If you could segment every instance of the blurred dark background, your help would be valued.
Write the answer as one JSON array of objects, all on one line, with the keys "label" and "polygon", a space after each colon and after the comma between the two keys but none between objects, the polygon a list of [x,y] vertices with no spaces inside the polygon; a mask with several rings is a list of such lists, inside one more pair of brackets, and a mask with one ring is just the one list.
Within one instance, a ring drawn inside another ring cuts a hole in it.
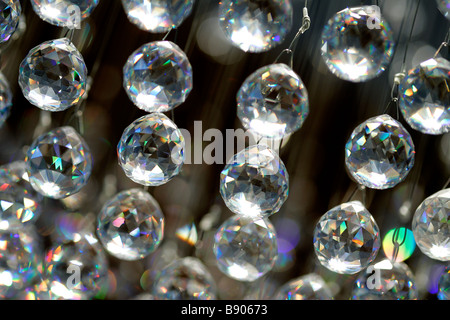
[{"label": "blurred dark background", "polygon": [[[315,271],[323,276],[338,299],[349,299],[353,276],[341,276],[327,271],[317,264],[313,250],[312,235],[316,220],[329,209],[348,200],[356,185],[348,176],[344,162],[344,146],[352,130],[367,118],[383,113],[389,101],[394,74],[399,72],[418,0],[379,1],[383,17],[388,21],[399,41],[390,68],[374,80],[357,84],[338,79],[328,71],[320,55],[320,34],[325,23],[336,12],[350,6],[376,3],[372,1],[309,0],[309,14],[312,21],[311,27],[300,39],[294,52],[294,69],[301,77],[309,93],[310,113],[303,127],[289,138],[280,153],[290,175],[290,197],[279,212],[271,217],[279,236],[280,254],[275,270],[263,279],[251,284],[238,283],[221,274],[216,267],[211,248],[213,234],[220,223],[231,215],[219,195],[219,174],[224,164],[207,165],[192,164],[184,166],[182,174],[165,185],[150,190],[161,206],[167,219],[164,243],[155,253],[140,262],[122,262],[111,257],[110,288],[99,298],[116,299],[129,299],[149,289],[157,272],[176,256],[196,255],[207,265],[217,282],[220,297],[224,299],[267,298],[281,284],[292,278]],[[46,209],[37,224],[42,235],[51,241],[67,234],[67,229],[95,225],[95,218],[104,202],[118,191],[138,186],[126,178],[117,163],[116,146],[125,127],[145,113],[132,104],[122,86],[122,68],[129,55],[142,44],[162,39],[165,34],[153,34],[142,31],[129,22],[119,0],[101,0],[93,13],[74,34],[73,41],[83,55],[93,81],[84,112],[85,138],[94,156],[94,170],[89,183],[82,192],[61,202],[46,200]],[[294,0],[294,26],[283,44],[267,52],[258,54],[244,53],[227,42],[218,25],[218,0],[197,0],[192,13],[178,29],[170,33],[167,39],[176,42],[186,53],[193,67],[194,87],[186,102],[174,110],[174,119],[178,127],[188,129],[193,136],[194,121],[202,121],[203,131],[213,127],[222,130],[242,127],[236,116],[236,93],[246,77],[259,67],[272,63],[283,49],[287,48],[301,24],[304,1]],[[366,190],[366,205],[380,227],[382,238],[392,228],[403,226],[411,228],[411,214],[424,198],[440,190],[448,178],[450,171],[450,135],[427,136],[413,130],[398,116],[410,133],[416,146],[416,163],[406,180],[395,188],[383,191]],[[24,100],[17,82],[19,64],[30,49],[44,41],[65,36],[67,30],[42,22],[33,11],[30,2],[22,0],[25,22],[6,46],[2,47],[1,69],[10,83],[14,94],[14,104],[11,115],[0,131],[0,165],[24,158],[24,152],[32,141],[41,118],[41,111]],[[438,10],[435,0],[422,0],[407,53],[407,70],[431,57],[444,39],[450,23]],[[429,259],[417,249],[407,262],[415,275],[421,299],[436,299],[436,280],[445,264]],[[74,111],[72,107],[64,112],[51,114],[51,128],[72,123]],[[186,225],[195,226],[198,236],[196,246],[192,238],[186,242],[177,230]],[[412,211],[400,215],[400,206],[410,200]],[[392,107],[386,111],[396,119],[399,113]],[[448,52],[445,47],[440,54],[448,59]],[[357,192],[352,199],[362,199],[362,193]],[[380,249],[379,260],[385,254]],[[202,142],[204,147],[211,142]]]}]

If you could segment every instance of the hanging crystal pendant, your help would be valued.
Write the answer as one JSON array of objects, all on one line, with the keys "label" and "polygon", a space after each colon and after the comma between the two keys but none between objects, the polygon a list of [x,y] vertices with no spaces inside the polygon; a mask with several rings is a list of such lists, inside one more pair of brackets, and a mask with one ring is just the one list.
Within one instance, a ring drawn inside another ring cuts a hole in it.
[{"label": "hanging crystal pendant", "polygon": [[309,274],[292,280],[285,284],[279,289],[274,298],[276,300],[332,300],[333,298],[330,290],[324,281],[319,275],[315,274]]},{"label": "hanging crystal pendant", "polygon": [[214,251],[219,269],[228,276],[239,281],[253,282],[272,270],[275,264],[278,253],[277,239],[275,229],[271,222],[267,219],[254,220],[238,216],[232,216],[223,223],[215,234]]},{"label": "hanging crystal pendant", "polygon": [[142,30],[154,33],[160,33],[169,31],[170,29],[178,27],[191,13],[194,4],[194,0],[174,0],[170,1],[162,0],[122,0],[123,6],[129,20]]},{"label": "hanging crystal pendant", "polygon": [[437,296],[439,300],[450,300],[450,266],[447,266],[444,270],[444,271],[439,280],[438,287],[439,287],[439,291]]},{"label": "hanging crystal pendant", "polygon": [[80,22],[89,16],[97,5],[100,0],[31,0],[32,7],[36,14],[43,20],[51,24],[61,27],[76,28],[80,28]]},{"label": "hanging crystal pendant", "polygon": [[186,257],[174,261],[162,270],[156,278],[153,285],[153,293],[156,300],[216,300],[216,287],[213,278],[201,261],[196,258],[190,257]]},{"label": "hanging crystal pendant", "polygon": [[0,43],[8,41],[12,35],[16,30],[19,23],[19,19],[22,11],[21,5],[19,0],[0,0]]},{"label": "hanging crystal pendant", "polygon": [[30,182],[34,189],[45,196],[56,199],[62,199],[81,190],[87,183],[91,174],[92,168],[92,157],[88,147],[83,138],[71,127],[65,126],[53,130],[37,138],[28,149],[26,161]]},{"label": "hanging crystal pendant", "polygon": [[448,19],[450,19],[450,1],[448,0],[436,0],[438,7],[439,11]]},{"label": "hanging crystal pendant", "polygon": [[290,68],[284,64],[272,64],[264,67],[257,70],[246,79],[242,85],[237,95],[237,101],[238,105],[237,114],[245,129],[249,129],[261,136],[273,138],[281,138],[285,135],[290,134],[300,129],[309,113],[308,93],[300,77]]},{"label": "hanging crystal pendant", "polygon": [[338,77],[342,79],[354,82],[363,82],[374,78],[386,70],[393,55],[394,49],[394,39],[392,30],[385,20],[384,22],[382,17],[374,11],[375,6],[364,6],[360,7],[347,8],[335,14],[328,22],[325,26],[322,33],[322,43],[321,54],[329,70]]},{"label": "hanging crystal pendant", "polygon": [[342,274],[354,274],[365,268],[375,259],[381,244],[379,229],[375,221],[372,216],[360,201],[351,201],[353,202],[344,203],[331,209],[321,217],[315,228],[313,241],[316,255],[322,265],[334,272]]},{"label": "hanging crystal pendant", "polygon": [[393,263],[387,259],[386,259],[373,265],[373,272],[361,272],[353,287],[352,300],[418,300],[418,290],[416,287],[414,277],[408,266],[402,262]]},{"label": "hanging crystal pendant", "polygon": [[284,164],[277,154],[268,147],[264,145],[255,145],[247,148],[238,153],[230,160],[221,173],[220,178],[220,192],[223,199],[228,208],[236,214],[252,218],[263,217],[267,217],[279,211],[289,194],[289,180],[287,171]]},{"label": "hanging crystal pendant", "polygon": [[142,117],[136,120],[125,129],[119,142],[117,149],[119,163],[128,178],[137,183],[148,186],[156,186],[164,184],[180,173],[185,159],[184,152],[185,144],[183,136],[181,132],[171,120],[163,114],[154,113]]},{"label": "hanging crystal pendant", "polygon": [[254,0],[222,0],[219,4],[219,12],[220,24],[226,35],[232,42],[242,50],[246,52],[261,52],[266,51],[282,43],[292,26],[293,16],[293,12],[292,5],[290,0],[268,0],[264,1]]},{"label": "hanging crystal pendant", "polygon": [[450,62],[442,58],[434,58],[423,62],[411,70],[399,86],[400,98],[399,106],[405,119],[412,128],[426,134],[432,134],[436,135],[445,133],[450,131],[450,93],[449,89],[450,77]]},{"label": "hanging crystal pendant", "polygon": [[4,75],[0,72],[0,128],[2,127],[8,117],[9,116],[12,105],[12,93],[9,84]]},{"label": "hanging crystal pendant", "polygon": [[173,109],[184,102],[192,89],[193,84],[192,71],[191,65],[186,55],[175,43],[168,41],[157,41],[143,45],[130,56],[123,68],[124,77],[123,84],[126,91],[132,102],[138,107],[148,112],[165,112]]},{"label": "hanging crystal pendant", "polygon": [[132,189],[121,192],[105,203],[98,217],[97,234],[104,248],[112,255],[119,259],[131,261],[141,259],[156,250],[163,239],[164,231],[164,217],[159,205],[156,201],[149,193],[139,189]]},{"label": "hanging crystal pendant", "polygon": [[44,274],[49,290],[55,299],[74,300],[84,300],[93,298],[105,285],[108,280],[108,261],[98,241],[92,234],[86,233],[78,236],[72,241],[52,246],[46,253],[44,264]]},{"label": "hanging crystal pendant", "polygon": [[367,120],[358,126],[353,132],[345,147],[345,160],[347,168],[352,177],[359,183],[369,188],[378,189],[385,189],[393,187],[405,179],[414,164],[414,158],[415,154],[413,141],[405,128],[397,121],[388,115],[384,114]]},{"label": "hanging crystal pendant", "polygon": [[41,203],[43,199],[42,195],[36,192],[29,183],[28,173],[26,171],[26,163],[22,161],[17,161],[4,166],[0,167],[0,230],[14,230],[22,228],[24,224],[33,223],[38,219],[41,213]]},{"label": "hanging crystal pendant", "polygon": [[19,73],[19,84],[26,99],[32,104],[44,110],[53,111],[62,111],[78,103],[85,93],[86,89],[87,75],[87,70],[82,56],[70,40],[66,38],[47,41],[32,49],[21,63]]},{"label": "hanging crystal pendant", "polygon": [[444,261],[450,261],[450,188],[439,191],[427,198],[420,204],[415,213],[412,222],[412,229],[417,245],[423,253],[433,259]]}]

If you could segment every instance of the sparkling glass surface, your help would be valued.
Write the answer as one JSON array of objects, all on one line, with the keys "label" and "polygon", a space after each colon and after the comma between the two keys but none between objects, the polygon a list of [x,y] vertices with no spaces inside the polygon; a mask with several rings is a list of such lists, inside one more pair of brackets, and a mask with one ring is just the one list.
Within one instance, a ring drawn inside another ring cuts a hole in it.
[{"label": "sparkling glass surface", "polygon": [[450,94],[448,86],[450,82],[450,62],[442,58],[436,58],[427,60],[421,63],[416,67],[408,72],[408,74],[399,86],[400,98],[399,106],[405,119],[412,128],[426,134],[442,134],[450,131]]},{"label": "sparkling glass surface", "polygon": [[363,82],[374,78],[387,69],[394,52],[394,39],[392,30],[385,20],[374,11],[375,6],[363,6],[361,7],[347,8],[335,14],[328,22],[325,26],[322,33],[322,41],[321,54],[329,70],[338,77],[342,79],[354,82]]},{"label": "sparkling glass surface", "polygon": [[111,199],[106,202],[99,215],[98,220],[97,234],[104,247],[109,253],[118,258],[124,260],[137,260],[142,258],[155,251],[163,239],[164,231],[164,217],[159,205],[153,197],[147,192],[141,189],[131,189],[119,193]]},{"label": "sparkling glass surface", "polygon": [[153,289],[153,293],[156,300],[216,300],[216,287],[213,278],[201,261],[196,258],[190,257],[185,257],[174,261],[160,272],[154,282]]},{"label": "sparkling glass surface", "polygon": [[178,106],[184,102],[192,89],[193,84],[192,69],[191,65],[186,55],[175,43],[168,41],[156,41],[145,44],[132,53],[123,68],[124,77],[123,84],[126,91],[129,97],[137,107],[148,112],[166,112]]},{"label": "sparkling glass surface", "polygon": [[368,266],[375,258],[379,250],[381,243],[379,229],[375,221],[372,216],[360,201],[351,201],[353,202],[344,203],[331,209],[322,216],[315,227],[313,240],[315,252],[321,264],[330,270],[337,273],[344,274],[355,274]]},{"label": "sparkling glass surface", "polygon": [[12,105],[12,93],[8,82],[4,75],[0,72],[0,128],[1,128],[9,116]]},{"label": "sparkling glass surface", "polygon": [[18,161],[0,167],[0,230],[14,230],[20,228],[25,224],[36,221],[41,213],[41,203],[44,197],[33,189],[29,182],[28,174],[26,170],[26,164],[22,161]]},{"label": "sparkling glass surface", "polygon": [[41,19],[51,24],[62,27],[75,28],[80,28],[79,24],[83,19],[87,18],[98,4],[99,0],[32,0],[30,1],[35,12]]},{"label": "sparkling glass surface", "polygon": [[163,114],[155,113],[141,117],[135,121],[125,129],[119,142],[117,149],[119,163],[127,176],[132,180],[137,183],[148,186],[158,186],[166,183],[180,172],[185,159],[184,151],[185,145],[184,139],[181,132],[173,122]]},{"label": "sparkling glass surface", "polygon": [[240,281],[254,281],[271,271],[275,264],[278,252],[276,232],[274,227],[268,219],[262,219],[254,220],[238,216],[233,216],[225,221],[216,232],[214,240],[214,251],[219,269],[225,274],[230,277]]},{"label": "sparkling glass surface", "polygon": [[359,125],[352,133],[345,147],[345,160],[347,168],[352,177],[359,183],[367,187],[375,189],[385,189],[393,187],[405,179],[414,164],[415,149],[411,137],[402,124],[386,114],[371,118]]},{"label": "sparkling glass surface", "polygon": [[438,286],[439,290],[437,296],[439,300],[450,300],[450,266],[447,266],[444,271],[439,280]]},{"label": "sparkling glass surface", "polygon": [[171,29],[179,26],[190,14],[193,8],[194,0],[174,0],[170,1],[162,0],[122,0],[123,6],[129,20],[141,29],[147,31],[155,33],[167,32]]},{"label": "sparkling glass surface", "polygon": [[0,299],[8,299],[15,298],[23,290],[32,283],[42,270],[41,260],[43,255],[40,240],[33,226],[25,226],[24,228],[13,231],[0,231]]},{"label": "sparkling glass surface", "polygon": [[283,285],[278,291],[274,297],[274,299],[279,300],[333,300],[332,295],[330,290],[324,281],[321,277],[315,274],[309,274],[292,280]]},{"label": "sparkling glass surface", "polygon": [[264,145],[255,145],[247,148],[238,153],[230,160],[221,173],[220,178],[220,193],[225,203],[230,210],[239,215],[250,217],[266,217],[278,212],[288,196],[289,190],[289,178],[284,164],[277,154],[268,147]]},{"label": "sparkling glass surface", "polygon": [[48,287],[54,299],[77,300],[84,300],[92,298],[96,295],[108,280],[108,262],[100,244],[96,238],[91,234],[83,234],[72,241],[61,244],[54,244],[47,252],[44,263],[44,276]]},{"label": "sparkling glass surface", "polygon": [[237,101],[238,105],[237,114],[244,127],[251,130],[258,135],[273,138],[281,138],[285,135],[292,133],[300,129],[309,113],[308,93],[300,77],[290,68],[284,64],[272,64],[258,69],[247,78],[242,85],[237,95]]},{"label": "sparkling glass surface", "polygon": [[450,1],[448,0],[436,0],[438,7],[439,11],[448,19],[450,19]]},{"label": "sparkling glass surface", "polygon": [[30,182],[34,189],[45,196],[56,199],[64,198],[79,191],[83,187],[87,184],[92,170],[92,157],[88,147],[83,138],[71,127],[66,126],[54,129],[36,139],[28,149],[26,161]]},{"label": "sparkling glass surface", "polygon": [[85,93],[86,89],[87,71],[83,57],[70,40],[66,38],[61,39],[46,41],[30,50],[28,54],[22,62],[20,66],[19,75],[19,84],[26,99],[32,104],[44,110],[53,111],[62,111],[78,103]]},{"label": "sparkling glass surface", "polygon": [[[353,287],[352,298],[354,300],[418,300],[418,290],[416,287],[414,277],[408,266],[402,262],[392,263],[387,259],[373,265],[374,269],[372,273],[366,272],[361,272]],[[379,279],[375,278],[379,275]]]},{"label": "sparkling glass surface", "polygon": [[219,4],[219,14],[220,24],[226,35],[233,43],[245,52],[261,52],[266,51],[282,43],[292,27],[293,13],[292,5],[290,0],[267,0],[263,1],[257,0],[222,0]]},{"label": "sparkling glass surface", "polygon": [[420,204],[415,213],[412,222],[412,229],[417,245],[423,253],[433,259],[444,261],[450,261],[450,188],[439,191],[427,198]]},{"label": "sparkling glass surface", "polygon": [[8,41],[13,33],[16,31],[19,21],[20,16],[22,11],[21,5],[19,0],[0,0],[0,43]]}]

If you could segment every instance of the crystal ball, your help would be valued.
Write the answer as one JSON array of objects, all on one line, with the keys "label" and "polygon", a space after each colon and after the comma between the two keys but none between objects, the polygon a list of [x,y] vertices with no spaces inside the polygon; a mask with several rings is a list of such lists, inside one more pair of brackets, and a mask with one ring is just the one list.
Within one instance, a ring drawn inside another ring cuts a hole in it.
[{"label": "crystal ball", "polygon": [[117,148],[119,163],[128,178],[137,183],[148,186],[158,186],[166,183],[180,173],[185,159],[184,151],[185,145],[183,135],[176,125],[167,117],[163,114],[158,113],[154,113],[142,117],[136,120],[125,129],[119,142]]},{"label": "crystal ball", "polygon": [[448,19],[450,19],[450,1],[448,0],[436,0],[439,11]]},{"label": "crystal ball", "polygon": [[386,70],[390,62],[394,52],[394,38],[392,30],[386,21],[384,21],[375,6],[363,6],[359,7],[347,8],[337,13],[329,19],[322,32],[322,41],[321,54],[329,70],[339,78],[353,82],[362,82],[372,79],[376,77]]},{"label": "crystal ball", "polygon": [[19,23],[19,19],[22,11],[21,5],[19,0],[0,0],[0,43],[3,43],[9,40],[12,35],[16,30]]},{"label": "crystal ball", "polygon": [[315,228],[313,242],[316,255],[320,263],[331,271],[342,274],[354,274],[359,272],[370,264],[376,257],[380,248],[381,244],[379,229],[373,217],[360,201],[353,201],[352,202],[344,203],[331,209],[320,218]]},{"label": "crystal ball", "polygon": [[283,162],[275,152],[265,145],[255,145],[247,148],[236,154],[228,163],[220,174],[220,193],[227,207],[236,214],[248,217],[267,217],[279,211],[289,194],[289,179],[287,171]]},{"label": "crystal ball", "polygon": [[439,280],[438,285],[439,290],[437,296],[439,300],[450,300],[450,266],[447,266],[444,270],[444,271]]},{"label": "crystal ball", "polygon": [[32,7],[36,14],[43,20],[51,24],[61,27],[66,27],[71,29],[75,28],[79,29],[81,21],[89,16],[97,5],[100,0],[31,0]]},{"label": "crystal ball", "polygon": [[247,78],[242,85],[237,95],[237,116],[241,121],[245,129],[248,129],[260,136],[274,138],[281,138],[300,129],[309,113],[308,93],[300,77],[290,68],[284,64],[272,64],[258,69]]},{"label": "crystal ball", "polygon": [[4,75],[0,72],[0,128],[1,128],[7,119],[10,113],[12,105],[12,97],[13,97],[11,89],[7,80]]},{"label": "crystal ball", "polygon": [[332,300],[333,298],[330,290],[324,281],[319,275],[315,274],[310,274],[294,279],[288,282],[279,288],[274,298],[276,300]]}]

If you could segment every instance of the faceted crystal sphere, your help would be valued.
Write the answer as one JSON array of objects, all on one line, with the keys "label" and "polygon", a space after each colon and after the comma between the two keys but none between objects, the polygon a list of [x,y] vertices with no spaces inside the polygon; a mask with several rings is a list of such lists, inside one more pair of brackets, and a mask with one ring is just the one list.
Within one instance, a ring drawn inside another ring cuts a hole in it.
[{"label": "faceted crystal sphere", "polygon": [[415,151],[413,142],[409,133],[402,125],[387,114],[371,118],[359,125],[353,132],[345,147],[345,160],[347,168],[352,177],[359,183],[369,188],[378,189],[387,189],[393,187],[405,179],[414,164]]},{"label": "faceted crystal sphere", "polygon": [[434,58],[423,62],[409,72],[399,87],[400,95],[400,109],[405,119],[412,128],[426,134],[432,134],[436,135],[445,133],[450,131],[450,93],[448,89],[448,83],[450,83],[450,62],[442,58]]},{"label": "faceted crystal sphere", "polygon": [[450,19],[450,1],[448,0],[436,0],[436,3],[437,1],[439,11],[448,19]]},{"label": "faceted crystal sphere", "polygon": [[117,149],[119,163],[127,176],[132,180],[137,183],[148,186],[158,186],[166,183],[180,172],[185,159],[184,152],[185,144],[183,136],[181,132],[171,120],[163,114],[154,113],[139,118],[126,128],[119,142]]},{"label": "faceted crystal sphere", "polygon": [[354,300],[418,300],[418,290],[416,287],[414,277],[408,266],[402,262],[393,263],[387,259],[373,265],[372,272],[361,272],[353,287],[352,298]]},{"label": "faceted crystal sphere", "polygon": [[0,71],[0,129],[8,117],[9,116],[12,105],[12,93],[8,82],[2,73]]},{"label": "faceted crystal sphere", "polygon": [[214,251],[219,269],[226,275],[239,281],[254,281],[271,271],[276,261],[278,253],[277,240],[275,229],[271,222],[267,219],[263,219],[253,220],[248,218],[237,216],[233,216],[224,222],[215,234]]},{"label": "faceted crystal sphere", "polygon": [[129,20],[142,30],[154,33],[166,32],[173,28],[178,27],[190,14],[193,8],[194,0],[174,0],[170,1],[162,0],[122,0],[123,6]]},{"label": "faceted crystal sphere", "polygon": [[161,272],[155,279],[153,287],[153,293],[156,300],[216,300],[216,287],[213,278],[205,266],[196,258],[190,257],[186,257],[181,259],[177,259],[161,271]]},{"label": "faceted crystal sphere", "polygon": [[123,84],[130,99],[136,106],[148,112],[165,112],[171,110],[184,102],[192,89],[193,85],[192,68],[190,63],[186,55],[175,43],[168,41],[157,41],[145,44],[135,51],[128,59],[123,68],[124,77]]},{"label": "faceted crystal sphere", "polygon": [[334,272],[342,274],[354,274],[365,268],[375,259],[381,244],[379,229],[375,221],[371,215],[361,202],[357,201],[352,201],[335,207],[324,214],[320,219],[315,228],[313,241],[316,255],[322,265]]},{"label": "faceted crystal sphere", "polygon": [[34,189],[45,196],[56,199],[62,199],[81,190],[87,183],[91,174],[92,168],[92,156],[86,143],[82,137],[71,127],[66,126],[54,129],[36,139],[28,149],[26,161],[30,182]]},{"label": "faceted crystal sphere", "polygon": [[323,279],[319,276],[315,274],[309,274],[299,278],[291,280],[280,288],[274,298],[276,300],[332,300],[333,298],[331,292],[326,284]]},{"label": "faceted crystal sphere", "polygon": [[57,244],[50,248],[46,255],[44,263],[44,278],[46,279],[47,285],[54,299],[77,300],[92,299],[108,281],[108,262],[99,242],[92,234],[83,234],[72,241],[61,244]]},{"label": "faceted crystal sphere", "polygon": [[41,213],[41,203],[43,199],[42,195],[35,191],[30,184],[25,162],[21,161],[17,161],[4,166],[0,167],[0,230],[15,230],[21,228],[25,224],[36,221]]},{"label": "faceted crystal sphere", "polygon": [[70,40],[66,38],[47,41],[32,49],[21,63],[19,73],[19,84],[26,99],[32,104],[44,110],[53,111],[62,111],[78,103],[85,93],[86,89],[87,71],[83,57]]},{"label": "faceted crystal sphere", "polygon": [[221,173],[220,178],[220,192],[223,199],[228,208],[236,214],[248,217],[267,217],[279,211],[288,196],[289,190],[289,180],[287,171],[284,164],[277,154],[268,147],[264,145],[255,145],[247,148],[238,153],[230,160]]},{"label": "faceted crystal sphere", "polygon": [[365,6],[361,7],[347,8],[335,14],[328,22],[325,26],[322,33],[322,44],[321,53],[324,60],[330,71],[338,77],[342,79],[354,82],[363,82],[374,78],[386,70],[393,55],[394,49],[394,40],[393,33],[386,21],[384,21],[376,10],[376,6]]},{"label": "faceted crystal sphere", "polygon": [[282,43],[292,26],[293,14],[292,4],[290,0],[267,0],[263,1],[257,0],[222,0],[219,4],[219,22],[227,37],[237,46],[242,50],[246,52],[261,52],[266,51]]},{"label": "faceted crystal sphere", "polygon": [[246,79],[242,85],[237,95],[237,101],[238,105],[237,114],[245,129],[249,129],[261,136],[273,138],[281,138],[285,135],[295,132],[302,126],[309,112],[308,94],[300,77],[290,68],[284,64],[272,64],[264,67],[257,70]]},{"label": "faceted crystal sphere", "polygon": [[8,41],[13,33],[16,31],[21,13],[22,9],[19,0],[0,0],[0,43]]},{"label": "faceted crystal sphere", "polygon": [[433,259],[444,261],[450,261],[450,188],[438,192],[425,199],[418,207],[414,215],[412,223],[412,229],[417,245],[423,253]]},{"label": "faceted crystal sphere", "polygon": [[128,260],[137,260],[143,258],[157,249],[163,238],[164,232],[164,217],[159,205],[153,197],[146,191],[139,189],[131,189],[118,194],[108,201],[103,207],[98,218],[97,234],[104,248],[111,254],[119,259]]},{"label": "faceted crystal sphere", "polygon": [[441,300],[450,300],[450,266],[447,266],[444,271],[439,280],[438,287],[439,287],[439,291],[437,295],[438,299]]},{"label": "faceted crystal sphere", "polygon": [[80,29],[80,23],[83,19],[87,18],[98,4],[99,0],[31,0],[32,7],[37,15],[43,20],[51,24],[61,27],[74,28]]},{"label": "faceted crystal sphere", "polygon": [[23,290],[32,283],[42,270],[41,262],[43,255],[40,240],[33,226],[25,226],[24,228],[13,231],[0,231],[0,299],[13,298],[19,294]]}]

